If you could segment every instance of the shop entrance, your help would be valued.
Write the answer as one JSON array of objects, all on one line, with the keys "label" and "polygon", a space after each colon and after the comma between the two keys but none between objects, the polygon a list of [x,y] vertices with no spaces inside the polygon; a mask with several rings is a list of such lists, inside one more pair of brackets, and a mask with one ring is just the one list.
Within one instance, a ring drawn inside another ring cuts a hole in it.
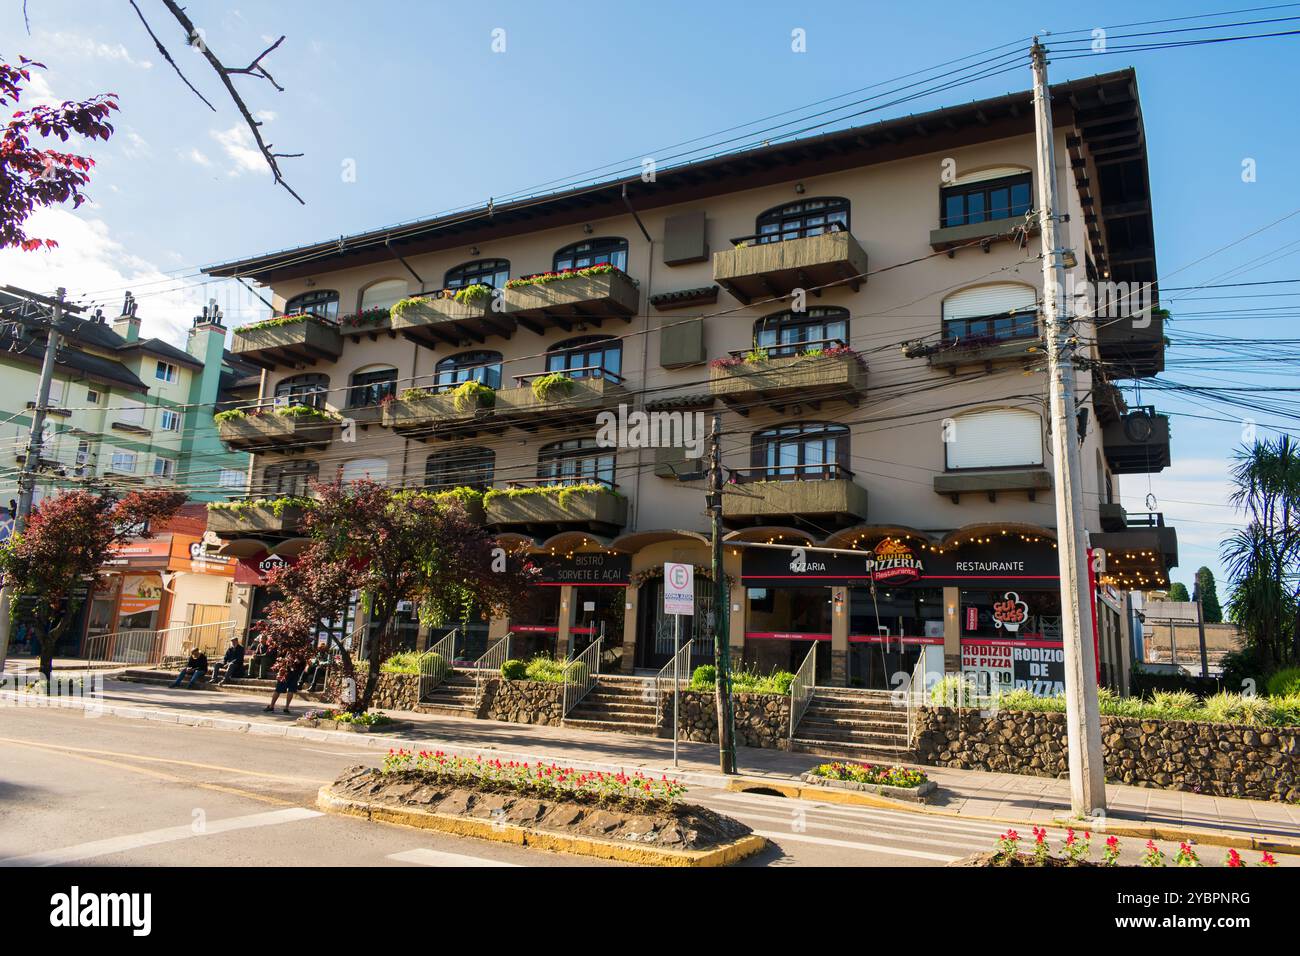
[{"label": "shop entrance", "polygon": [[[637,668],[659,670],[670,661],[674,652],[674,616],[663,614],[663,577],[659,576],[647,580],[638,590],[638,609],[636,663]],[[695,614],[683,617],[681,624],[681,642],[693,641],[690,668],[711,662],[714,658],[713,619],[713,582],[697,574],[695,578]]]},{"label": "shop entrance", "polygon": [[512,635],[510,654],[512,658],[525,660],[538,655],[555,656],[560,617],[560,586],[535,586],[527,589],[523,605],[510,620],[510,631]]},{"label": "shop entrance", "polygon": [[816,661],[816,680],[820,685],[829,682],[831,675],[832,590],[828,587],[747,587],[747,609],[744,660],[746,666],[764,673],[780,670],[796,671],[803,663],[814,641],[819,643]]},{"label": "shop entrance", "polygon": [[942,588],[910,587],[878,588],[873,596],[870,588],[849,588],[850,627],[849,640],[849,686],[873,689],[893,690],[912,676],[926,644],[942,644],[944,629]]},{"label": "shop entrance", "polygon": [[622,654],[626,589],[622,586],[575,586],[572,590],[570,625],[572,655],[577,656],[602,634],[604,639],[601,654],[601,672],[618,669]]}]

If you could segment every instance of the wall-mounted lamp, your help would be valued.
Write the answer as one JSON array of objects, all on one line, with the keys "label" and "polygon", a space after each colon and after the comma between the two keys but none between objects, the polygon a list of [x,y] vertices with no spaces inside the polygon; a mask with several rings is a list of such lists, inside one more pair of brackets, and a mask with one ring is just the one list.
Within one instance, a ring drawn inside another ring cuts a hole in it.
[{"label": "wall-mounted lamp", "polygon": [[480,250],[478,246],[471,246],[469,251],[471,256],[477,256],[480,254]]},{"label": "wall-mounted lamp", "polygon": [[593,226],[589,223],[583,225],[583,232],[588,235],[592,234],[594,230]]},{"label": "wall-mounted lamp", "polygon": [[800,182],[795,185],[794,189],[796,193],[801,195],[805,193],[806,189],[803,183]]}]

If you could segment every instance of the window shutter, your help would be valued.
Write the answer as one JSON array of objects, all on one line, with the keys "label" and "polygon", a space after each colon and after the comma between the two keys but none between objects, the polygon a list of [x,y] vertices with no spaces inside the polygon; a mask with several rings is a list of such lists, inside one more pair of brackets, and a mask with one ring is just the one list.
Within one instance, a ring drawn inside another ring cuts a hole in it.
[{"label": "window shutter", "polygon": [[345,462],[342,467],[341,479],[344,484],[367,478],[381,484],[387,479],[387,461],[380,458],[364,458]]},{"label": "window shutter", "polygon": [[960,186],[983,182],[1015,176],[1021,176],[1032,171],[1026,168],[1017,166],[1000,166],[982,170],[957,177],[951,185]]},{"label": "window shutter", "polygon": [[1031,287],[1015,283],[997,283],[961,290],[954,293],[943,301],[943,319],[950,320],[996,315],[1019,311],[1034,311],[1037,305],[1036,290]]},{"label": "window shutter", "polygon": [[1036,466],[1043,464],[1041,419],[1036,413],[1022,409],[994,409],[956,416],[950,440],[945,443],[947,466],[951,469]]}]

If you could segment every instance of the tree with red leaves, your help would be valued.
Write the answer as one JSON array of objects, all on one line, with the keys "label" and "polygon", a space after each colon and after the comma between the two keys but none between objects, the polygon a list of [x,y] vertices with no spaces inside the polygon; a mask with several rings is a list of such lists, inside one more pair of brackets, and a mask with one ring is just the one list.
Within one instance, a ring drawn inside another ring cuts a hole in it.
[{"label": "tree with red leaves", "polygon": [[315,651],[317,633],[331,633],[331,643],[345,662],[345,670],[352,672],[349,651],[325,624],[341,617],[355,588],[353,568],[345,561],[331,557],[324,543],[314,542],[292,562],[273,569],[267,576],[268,586],[282,595],[267,606],[265,618],[255,625],[255,629],[277,653],[275,670],[278,677],[283,678],[297,665],[304,665]]},{"label": "tree with red leaves", "polygon": [[[426,625],[460,620],[469,607],[481,615],[509,613],[523,597],[537,570],[528,564],[508,563],[494,538],[454,497],[415,491],[394,490],[367,479],[347,483],[318,484],[313,487],[318,500],[303,523],[331,557],[354,568],[353,586],[365,594],[377,639],[367,643],[368,674],[364,689],[351,706],[357,712],[363,712],[371,705],[382,661],[396,651],[396,614],[399,602],[415,602]],[[343,658],[343,677],[355,679],[350,659]]]},{"label": "tree with red leaves", "polygon": [[13,589],[14,602],[10,609],[0,609],[0,613],[11,613],[22,598],[31,601],[32,625],[40,641],[40,670],[49,689],[55,647],[73,621],[90,584],[115,547],[132,538],[152,538],[151,526],[174,516],[187,499],[183,493],[159,491],[133,491],[120,498],[73,489],[44,500],[31,515],[23,532],[12,535],[0,548],[0,574],[5,584]]},{"label": "tree with red leaves", "polygon": [[[116,94],[107,93],[82,101],[65,101],[57,106],[38,105],[29,110],[15,109],[0,132],[0,248],[14,247],[29,251],[57,246],[56,241],[29,236],[23,225],[36,209],[71,202],[76,209],[87,199],[82,189],[87,185],[94,162],[90,157],[37,146],[32,139],[56,137],[65,144],[72,135],[107,141],[115,129],[108,121],[111,112],[118,109]],[[32,68],[45,69],[44,65],[21,55],[16,66],[0,60],[0,107],[13,108],[19,104],[25,84],[30,84]]]}]

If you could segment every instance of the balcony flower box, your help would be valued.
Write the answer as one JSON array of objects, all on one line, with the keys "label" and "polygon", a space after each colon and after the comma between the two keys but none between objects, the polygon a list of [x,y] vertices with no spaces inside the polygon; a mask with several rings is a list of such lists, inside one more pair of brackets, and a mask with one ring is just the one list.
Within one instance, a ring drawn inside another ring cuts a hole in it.
[{"label": "balcony flower box", "polygon": [[759,394],[775,398],[801,398],[805,400],[818,400],[834,398],[855,403],[866,391],[867,371],[861,358],[853,350],[846,348],[833,348],[824,351],[798,355],[769,358],[764,350],[756,350],[744,356],[715,360],[710,366],[710,392],[716,398],[733,402]]},{"label": "balcony flower box", "polygon": [[323,447],[332,441],[341,421],[336,416],[305,406],[289,406],[275,409],[233,410],[219,413],[213,418],[217,422],[219,439],[232,449],[241,451],[300,450]]},{"label": "balcony flower box", "polygon": [[603,485],[561,485],[489,490],[484,497],[486,520],[489,526],[547,525],[596,525],[621,529],[627,522],[627,499]]},{"label": "balcony flower box", "polygon": [[491,417],[496,403],[496,391],[477,382],[466,382],[456,389],[437,393],[417,388],[406,389],[399,397],[383,405],[383,424],[400,432],[424,429],[435,429],[442,426],[482,421]]},{"label": "balcony flower box", "polygon": [[269,369],[284,366],[306,365],[321,360],[336,361],[342,352],[342,340],[337,323],[309,314],[276,317],[236,329],[232,339],[232,351],[253,364]]},{"label": "balcony flower box", "polygon": [[787,294],[796,288],[808,288],[839,282],[856,291],[865,280],[867,256],[855,238],[847,230],[776,242],[750,241],[713,254],[713,279],[742,303],[749,304],[755,297]]},{"label": "balcony flower box", "polygon": [[262,534],[277,535],[291,535],[299,532],[304,517],[311,504],[310,499],[296,498],[279,498],[244,501],[212,503],[208,505],[208,530],[222,536],[233,536]]},{"label": "balcony flower box", "polygon": [[548,315],[575,317],[620,317],[628,319],[637,313],[640,292],[634,281],[624,272],[608,264],[601,264],[592,267],[543,274],[511,280],[506,286],[505,299],[506,312],[524,324],[541,328]]}]

